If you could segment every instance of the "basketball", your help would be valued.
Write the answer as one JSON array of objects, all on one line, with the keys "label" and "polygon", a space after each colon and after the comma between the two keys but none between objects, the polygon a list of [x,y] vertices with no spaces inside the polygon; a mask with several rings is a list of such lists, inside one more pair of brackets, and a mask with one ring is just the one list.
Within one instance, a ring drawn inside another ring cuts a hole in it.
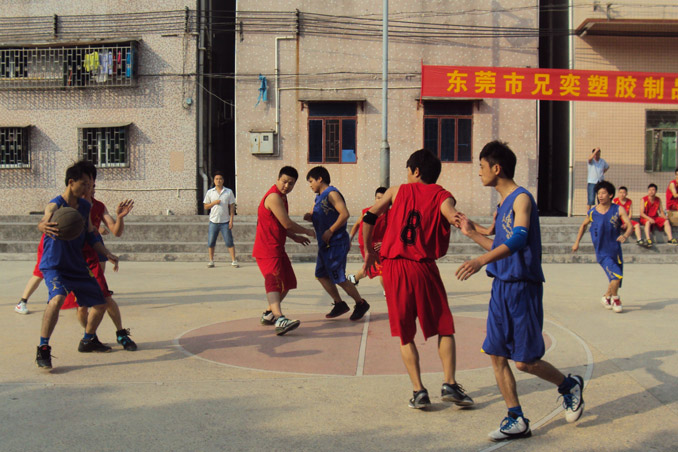
[{"label": "basketball", "polygon": [[85,225],[84,217],[75,209],[71,207],[61,206],[53,215],[51,221],[57,223],[57,227],[59,230],[58,239],[69,241],[75,239],[81,235]]}]

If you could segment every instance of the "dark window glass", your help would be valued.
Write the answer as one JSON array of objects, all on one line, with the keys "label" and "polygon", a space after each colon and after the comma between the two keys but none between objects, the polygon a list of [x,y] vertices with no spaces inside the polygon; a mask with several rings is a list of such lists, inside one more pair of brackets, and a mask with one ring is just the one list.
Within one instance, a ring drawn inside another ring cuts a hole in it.
[{"label": "dark window glass", "polygon": [[440,148],[440,160],[446,162],[453,162],[455,159],[455,136],[456,132],[455,127],[455,119],[445,118],[441,119]]},{"label": "dark window glass", "polygon": [[431,152],[436,152],[438,147],[438,119],[434,118],[424,118],[424,148],[433,151]]},{"label": "dark window glass", "polygon": [[357,160],[355,149],[356,139],[356,121],[352,119],[344,119],[342,122],[342,153],[341,160],[345,163],[355,163]]},{"label": "dark window glass", "polygon": [[357,102],[310,102],[308,106],[309,112],[308,129],[309,133],[309,163],[355,163],[357,159],[356,129],[357,125]]},{"label": "dark window glass", "polygon": [[436,153],[442,162],[472,162],[472,123],[473,103],[466,101],[444,102],[425,102],[424,107],[424,147]]},{"label": "dark window glass", "polygon": [[309,120],[309,162],[316,163],[322,163],[323,140],[322,139],[323,129],[322,120]]},{"label": "dark window glass", "polygon": [[471,152],[472,126],[472,120],[468,119],[459,119],[457,123],[458,127],[457,140],[457,161],[462,162],[471,162],[472,160]]}]

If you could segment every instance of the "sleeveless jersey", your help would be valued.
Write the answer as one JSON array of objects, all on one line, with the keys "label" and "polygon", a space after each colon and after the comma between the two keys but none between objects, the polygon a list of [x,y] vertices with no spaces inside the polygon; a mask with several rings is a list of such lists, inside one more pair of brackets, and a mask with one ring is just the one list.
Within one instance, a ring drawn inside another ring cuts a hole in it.
[{"label": "sleeveless jersey", "polygon": [[632,200],[631,200],[627,198],[626,202],[623,204],[620,202],[619,198],[614,198],[613,203],[622,207],[625,209],[626,213],[630,215],[630,211],[632,204]]},{"label": "sleeveless jersey", "polygon": [[616,240],[621,234],[621,219],[619,213],[619,206],[613,203],[605,214],[598,212],[595,207],[591,208],[588,213],[589,221],[591,222],[590,233],[598,261],[599,262],[605,257],[622,258],[621,243]]},{"label": "sleeveless jersey", "polygon": [[643,208],[642,212],[646,215],[650,217],[657,217],[659,208],[659,200],[656,196],[654,202],[649,202],[649,195],[642,198],[643,202]]},{"label": "sleeveless jersey", "polygon": [[670,182],[667,188],[666,193],[666,209],[669,210],[678,210],[678,198],[674,198],[670,188],[672,182],[678,191],[678,180],[675,180]]},{"label": "sleeveless jersey", "polygon": [[[384,236],[387,227],[388,221],[389,209],[377,218],[375,225],[373,227],[373,243],[381,242]],[[363,222],[361,221],[359,226],[358,237],[359,246],[362,248],[364,246],[363,235]],[[372,207],[367,207],[362,210],[361,214],[361,218],[363,218],[364,214]]]},{"label": "sleeveless jersey", "polygon": [[402,258],[420,262],[434,260],[442,256],[447,252],[450,236],[450,225],[446,218],[442,215],[440,206],[448,198],[454,199],[449,192],[437,184],[411,183],[400,185],[394,202],[390,210],[387,228],[383,239],[380,253],[382,258],[389,259]]},{"label": "sleeveless jersey", "polygon": [[542,253],[539,217],[536,203],[532,195],[524,187],[518,187],[510,194],[506,198],[498,208],[495,226],[495,237],[493,243],[492,250],[501,245],[511,237],[515,218],[513,207],[516,197],[523,193],[528,195],[531,204],[530,221],[528,230],[527,245],[522,249],[498,261],[488,264],[486,271],[488,275],[507,282],[526,281],[538,283],[545,282],[541,264]]},{"label": "sleeveless jersey", "polygon": [[[82,215],[85,222],[85,227],[79,237],[71,241],[67,241],[45,237],[43,247],[43,254],[40,263],[39,269],[43,272],[47,270],[58,270],[62,275],[78,276],[89,275],[89,271],[83,255],[83,247],[85,243],[85,237],[91,205],[88,201],[78,198],[78,212]],[[55,203],[57,207],[68,206],[68,204],[62,196],[58,196],[50,201],[50,203]]]},{"label": "sleeveless jersey", "polygon": [[288,204],[286,196],[282,194],[274,184],[264,196],[259,205],[257,215],[257,222],[255,239],[252,256],[256,258],[267,258],[280,257],[285,255],[285,245],[287,234],[286,230],[271,211],[266,208],[264,204],[267,197],[276,192],[282,199],[286,212],[288,212]]},{"label": "sleeveless jersey", "polygon": [[[321,193],[316,196],[312,216],[312,220],[319,246],[323,247],[328,245],[323,242],[322,238],[322,234],[330,228],[336,221],[339,216],[339,212],[334,208],[329,199],[330,192],[337,192],[343,198],[340,192],[334,186],[330,186]],[[330,239],[329,246],[341,243],[349,239],[348,233],[346,229],[346,223],[337,230],[336,230]]]},{"label": "sleeveless jersey", "polygon": [[[105,211],[105,205],[101,202],[93,198],[92,199],[92,204],[90,212],[90,221],[98,233],[103,218],[103,214]],[[86,261],[91,270],[93,266],[99,265],[99,255],[89,244],[85,243],[83,251]]]}]

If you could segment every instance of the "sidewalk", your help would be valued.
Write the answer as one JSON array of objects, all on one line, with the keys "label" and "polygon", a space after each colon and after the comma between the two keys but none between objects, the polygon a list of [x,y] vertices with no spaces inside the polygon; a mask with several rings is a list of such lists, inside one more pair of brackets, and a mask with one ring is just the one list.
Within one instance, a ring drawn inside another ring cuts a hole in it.
[{"label": "sidewalk", "polygon": [[[223,262],[208,270],[203,263],[157,263],[122,262],[119,274],[107,271],[107,279],[139,350],[128,353],[115,344],[113,353],[87,355],[76,351],[82,332],[72,311],[64,311],[51,341],[54,370],[50,373],[38,370],[34,358],[47,291],[43,284],[31,298],[28,317],[12,311],[33,268],[32,262],[0,262],[0,325],[5,343],[0,355],[1,451],[8,451],[324,451],[475,451],[496,450],[486,438],[506,413],[490,367],[477,361],[485,359],[471,333],[458,331],[458,379],[476,402],[475,408],[463,410],[442,402],[438,395],[442,377],[432,338],[424,349],[424,381],[432,396],[433,408],[426,413],[406,408],[412,389],[398,355],[398,339],[380,336],[386,306],[378,281],[363,280],[358,288],[372,306],[369,322],[350,323],[347,316],[327,323],[323,318],[332,303],[313,276],[314,264],[294,264],[299,286],[283,304],[288,316],[302,318],[301,328],[279,338],[257,322],[265,306],[263,279],[254,263],[246,263],[238,270]],[[560,407],[554,387],[529,375],[516,373],[521,404],[533,427],[533,437],[501,446],[504,451],[671,451],[678,445],[678,340],[675,265],[627,264],[622,292],[623,314],[604,310],[599,301],[607,283],[603,271],[595,264],[545,264],[545,332],[551,344],[545,358],[564,372],[592,376],[585,391],[586,411],[577,424],[566,424],[563,412],[551,413]],[[452,277],[458,264],[440,265],[453,312],[460,326],[484,324],[491,280],[482,272],[461,284]],[[106,317],[98,331],[102,342],[114,345],[114,327]],[[294,359],[317,363],[314,371],[284,368]],[[322,371],[337,362],[350,370],[346,373]]]}]

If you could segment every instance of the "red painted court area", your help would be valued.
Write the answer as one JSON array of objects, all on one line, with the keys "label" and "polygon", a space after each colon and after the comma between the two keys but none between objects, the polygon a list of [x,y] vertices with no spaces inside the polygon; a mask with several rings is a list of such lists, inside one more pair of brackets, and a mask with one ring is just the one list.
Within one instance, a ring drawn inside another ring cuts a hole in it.
[{"label": "red painted court area", "polygon": [[[276,336],[272,326],[260,326],[256,317],[212,324],[188,332],[179,338],[179,344],[188,352],[204,359],[228,365],[270,371],[333,375],[382,375],[405,374],[405,369],[400,357],[399,338],[391,337],[387,313],[372,313],[369,318],[353,323],[346,317],[331,320],[325,319],[323,314],[304,315],[297,317],[301,322],[300,327],[284,336]],[[480,351],[485,335],[485,319],[455,316],[457,352],[457,370],[487,367],[491,365],[488,357]],[[422,373],[438,372],[442,370],[437,351],[437,336],[426,341],[418,334],[415,341],[420,353]],[[551,344],[549,337],[544,335],[547,350]],[[364,348],[360,347],[365,334]]]}]

